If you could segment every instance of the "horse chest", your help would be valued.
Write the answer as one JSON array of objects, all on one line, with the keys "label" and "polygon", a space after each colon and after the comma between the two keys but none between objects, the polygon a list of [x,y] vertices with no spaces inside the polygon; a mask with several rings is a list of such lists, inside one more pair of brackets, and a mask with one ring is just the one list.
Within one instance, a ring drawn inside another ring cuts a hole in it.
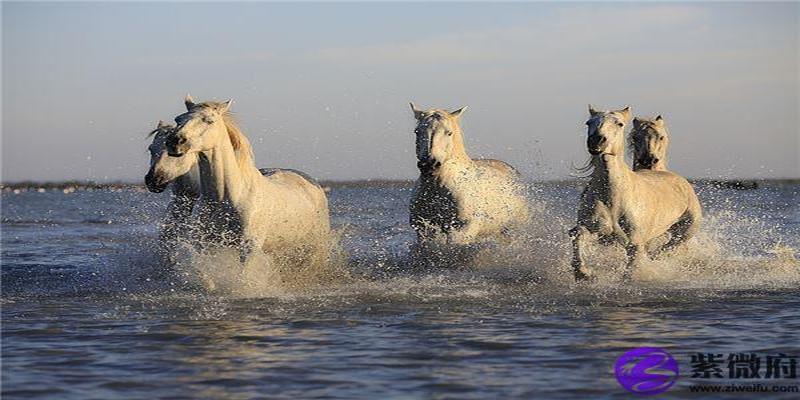
[{"label": "horse chest", "polygon": [[244,222],[241,214],[229,202],[225,201],[219,203],[204,201],[200,206],[200,220],[204,222],[201,227],[207,240],[229,244],[236,243],[241,239],[243,232]]},{"label": "horse chest", "polygon": [[434,226],[446,233],[453,229],[457,229],[464,225],[464,221],[459,218],[459,205],[453,192],[448,188],[431,181],[423,181],[418,183],[412,198],[410,210],[411,214],[411,224],[417,229],[427,226]]}]

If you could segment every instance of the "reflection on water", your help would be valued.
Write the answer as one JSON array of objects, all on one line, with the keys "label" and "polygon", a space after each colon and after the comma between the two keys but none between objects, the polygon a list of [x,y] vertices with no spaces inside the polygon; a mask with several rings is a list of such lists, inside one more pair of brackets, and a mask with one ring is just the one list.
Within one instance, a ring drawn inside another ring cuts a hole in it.
[{"label": "reflection on water", "polygon": [[[207,293],[185,284],[186,276],[166,275],[150,250],[165,197],[133,192],[27,193],[3,196],[2,277],[2,396],[10,398],[278,398],[533,398],[628,398],[613,377],[613,363],[619,355],[635,346],[657,346],[671,352],[684,370],[695,352],[750,352],[799,354],[800,267],[796,259],[800,245],[800,212],[797,208],[797,186],[767,187],[752,191],[700,189],[707,216],[701,236],[684,253],[645,264],[631,285],[621,285],[618,278],[619,252],[613,248],[595,248],[591,258],[602,276],[595,285],[575,285],[570,278],[566,229],[572,221],[576,189],[547,186],[534,191],[539,217],[527,233],[502,247],[488,248],[470,264],[454,269],[408,270],[406,257],[412,236],[407,226],[407,190],[395,188],[341,188],[331,192],[333,218],[345,250],[347,277],[288,289],[274,283],[246,293],[229,284],[228,290]],[[664,397],[690,397],[688,386],[699,382],[683,375]],[[224,272],[225,259],[208,265]]]}]

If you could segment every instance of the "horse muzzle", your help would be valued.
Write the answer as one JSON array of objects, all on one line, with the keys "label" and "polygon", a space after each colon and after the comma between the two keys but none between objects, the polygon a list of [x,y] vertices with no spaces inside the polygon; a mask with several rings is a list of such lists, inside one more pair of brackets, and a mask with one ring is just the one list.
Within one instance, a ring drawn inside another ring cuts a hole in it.
[{"label": "horse muzzle", "polygon": [[643,158],[639,161],[639,164],[643,167],[648,169],[651,168],[657,164],[659,160],[658,158],[648,156]]},{"label": "horse muzzle", "polygon": [[167,187],[167,183],[161,181],[161,179],[157,178],[152,172],[148,172],[148,173],[145,177],[145,183],[149,191],[155,193],[160,193],[164,191]]},{"label": "horse muzzle", "polygon": [[418,161],[417,166],[420,171],[424,173],[431,172],[437,169],[441,166],[441,162],[434,159],[428,159],[426,160],[422,160]]},{"label": "horse muzzle", "polygon": [[595,155],[601,154],[604,150],[606,142],[606,138],[602,136],[598,135],[592,135],[587,138],[587,149],[590,154]]}]

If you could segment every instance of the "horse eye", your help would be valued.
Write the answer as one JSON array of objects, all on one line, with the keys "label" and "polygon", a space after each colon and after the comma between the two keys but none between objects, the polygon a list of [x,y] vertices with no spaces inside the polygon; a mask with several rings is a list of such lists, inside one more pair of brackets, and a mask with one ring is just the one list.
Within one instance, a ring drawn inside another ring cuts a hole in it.
[{"label": "horse eye", "polygon": [[448,136],[452,136],[453,132],[451,131],[446,131],[446,133]]},{"label": "horse eye", "polygon": [[621,122],[617,122],[617,126],[622,127],[625,125]]}]

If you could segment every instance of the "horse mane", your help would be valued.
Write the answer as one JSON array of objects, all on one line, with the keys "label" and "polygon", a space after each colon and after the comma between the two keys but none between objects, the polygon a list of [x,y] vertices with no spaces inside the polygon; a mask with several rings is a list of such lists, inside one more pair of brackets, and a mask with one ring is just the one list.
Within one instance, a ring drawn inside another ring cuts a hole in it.
[{"label": "horse mane", "polygon": [[146,138],[154,137],[153,136],[162,131],[169,130],[173,130],[175,127],[174,123],[170,125],[166,125],[160,126],[154,129],[147,134]]},{"label": "horse mane", "polygon": [[[252,147],[248,138],[243,134],[236,121],[231,111],[227,111],[222,114],[223,121],[231,144],[235,153],[239,167],[243,170],[248,166],[253,166],[255,165]],[[213,108],[218,110],[224,103],[216,102],[205,102],[197,105],[199,106]]]},{"label": "horse mane", "polygon": [[255,164],[252,146],[249,140],[241,131],[229,110],[223,114],[223,121],[227,130],[229,139],[236,154],[239,165],[242,169],[246,166],[250,165],[254,166]]}]

